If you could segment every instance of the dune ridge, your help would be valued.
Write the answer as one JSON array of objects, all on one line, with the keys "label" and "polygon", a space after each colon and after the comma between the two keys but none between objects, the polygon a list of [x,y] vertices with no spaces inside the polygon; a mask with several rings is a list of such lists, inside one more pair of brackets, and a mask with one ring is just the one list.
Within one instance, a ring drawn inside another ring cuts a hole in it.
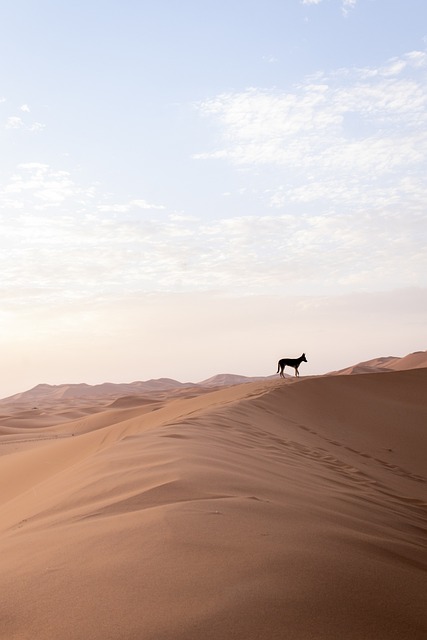
[{"label": "dune ridge", "polygon": [[210,389],[197,385],[176,395],[158,393],[126,396],[87,408],[79,416],[45,425],[41,416],[36,428],[22,427],[4,415],[0,443],[0,538],[1,636],[12,640],[66,638],[175,640],[231,638],[241,640],[311,639],[420,640],[426,635],[426,522],[427,367],[409,367],[405,370],[281,380],[264,380]]},{"label": "dune ridge", "polygon": [[418,351],[402,357],[390,356],[376,358],[356,364],[341,370],[333,372],[334,375],[339,374],[354,374],[380,372],[385,372],[397,370],[406,370],[418,368],[423,368],[427,367],[427,351]]}]

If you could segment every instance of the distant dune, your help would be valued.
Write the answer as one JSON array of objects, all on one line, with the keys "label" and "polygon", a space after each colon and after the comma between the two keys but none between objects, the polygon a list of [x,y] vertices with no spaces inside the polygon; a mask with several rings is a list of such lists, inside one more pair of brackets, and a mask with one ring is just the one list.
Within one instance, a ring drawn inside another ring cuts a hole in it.
[{"label": "distant dune", "polygon": [[388,367],[394,370],[406,370],[410,369],[423,368],[427,367],[427,351],[421,351],[410,354],[403,358],[396,358],[391,362],[389,363]]},{"label": "distant dune", "polygon": [[95,385],[91,385],[83,383],[77,384],[62,384],[56,385],[40,384],[30,390],[19,393],[4,399],[6,401],[21,401],[29,399],[33,401],[51,399],[93,398],[100,397],[113,397],[140,392],[176,389],[185,386],[192,386],[192,383],[183,383],[167,378],[149,380],[144,382],[140,381],[129,383],[104,383]]},{"label": "distant dune", "polygon": [[334,375],[249,381],[243,376],[224,374],[194,385],[166,379],[122,385],[41,385],[0,402],[0,547],[1,637],[7,639],[137,640],[334,640],[425,640],[427,625],[426,576],[426,539],[427,352],[400,357],[375,358]]},{"label": "distant dune", "polygon": [[371,360],[359,363],[338,371],[332,372],[334,375],[339,374],[356,374],[363,373],[384,372],[394,370],[408,370],[418,368],[423,368],[427,367],[427,351],[420,351],[418,352],[412,353],[404,357],[398,357],[392,356],[375,358]]},{"label": "distant dune", "polygon": [[228,386],[232,385],[258,381],[269,379],[275,376],[269,376],[268,378],[262,377],[250,377],[241,375],[231,374],[219,374],[214,376],[199,383],[200,385],[205,386],[213,387],[224,386]]}]

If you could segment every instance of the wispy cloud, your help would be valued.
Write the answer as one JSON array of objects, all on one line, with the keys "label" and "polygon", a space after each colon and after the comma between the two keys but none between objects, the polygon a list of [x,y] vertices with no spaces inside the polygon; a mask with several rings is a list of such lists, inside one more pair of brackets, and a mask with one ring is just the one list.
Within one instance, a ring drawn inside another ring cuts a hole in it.
[{"label": "wispy cloud", "polygon": [[223,128],[223,147],[212,151],[196,154],[196,158],[226,158],[237,164],[271,164],[308,168],[312,166],[329,171],[352,165],[369,173],[374,167],[382,172],[395,167],[419,162],[425,155],[427,112],[427,94],[425,81],[426,55],[418,51],[402,58],[392,60],[382,68],[341,70],[333,76],[319,74],[288,92],[249,89],[243,92],[223,94],[199,104],[200,112],[217,120]]},{"label": "wispy cloud", "polygon": [[[227,162],[238,170],[243,169],[253,177],[253,189],[265,196],[267,205],[277,212],[272,227],[269,248],[276,255],[289,257],[289,264],[279,260],[280,269],[296,282],[302,277],[305,286],[326,287],[329,281],[369,289],[375,280],[377,287],[391,288],[394,282],[420,283],[425,281],[422,244],[426,231],[425,204],[427,193],[425,182],[427,167],[427,101],[426,78],[427,58],[425,52],[413,51],[399,58],[393,58],[378,68],[340,69],[329,75],[320,72],[289,91],[250,89],[243,92],[225,93],[199,104],[201,114],[220,125],[221,137],[219,147],[195,155],[195,159]],[[405,255],[408,260],[408,271],[400,271]],[[266,243],[259,228],[253,235]],[[318,263],[319,270],[316,276],[314,254]]]},{"label": "wispy cloud", "polygon": [[[33,132],[39,132],[46,128],[44,124],[37,121],[31,115],[31,110],[28,104],[22,104],[13,115],[2,116],[0,113],[0,129],[9,130],[19,130]],[[0,98],[0,104],[7,104],[6,98]]]},{"label": "wispy cloud", "polygon": [[37,210],[64,202],[70,195],[75,195],[78,190],[71,179],[69,173],[65,171],[54,171],[47,165],[39,163],[25,163],[18,166],[18,171],[11,176],[8,183],[4,187],[2,193],[4,198],[3,202],[14,202],[14,208],[23,208],[25,201],[23,198],[25,194],[29,195],[32,200],[31,204]]},{"label": "wispy cloud", "polygon": [[421,212],[425,195],[424,178],[427,167],[427,101],[426,78],[427,58],[426,53],[417,51],[398,58],[393,58],[379,68],[341,69],[330,75],[320,73],[286,92],[249,89],[243,92],[222,94],[199,104],[200,113],[220,124],[222,135],[219,147],[194,155],[196,159],[215,159],[229,162],[237,168],[253,169],[257,176],[262,176],[262,169],[274,170],[279,184],[268,189],[272,207],[290,208],[295,202],[324,206],[346,205],[356,211],[396,206],[418,205]]},{"label": "wispy cloud", "polygon": [[154,204],[150,203],[145,200],[141,199],[135,199],[125,203],[119,203],[98,204],[98,211],[103,212],[128,213],[129,211],[141,209],[144,210],[163,210],[166,208],[162,205]]},{"label": "wispy cloud", "polygon": [[[422,231],[423,221],[416,200],[403,211],[395,207],[395,201],[378,198],[378,209],[366,211],[360,206],[355,215],[337,211],[327,214],[304,210],[307,198],[321,199],[321,189],[338,188],[333,185],[313,185],[311,194],[295,188],[285,194],[286,200],[295,202],[295,209],[284,212],[278,209],[277,213],[246,216],[225,215],[217,221],[179,214],[160,205],[150,205],[142,198],[130,199],[128,204],[116,203],[94,187],[79,186],[68,172],[54,170],[43,163],[20,165],[0,191],[2,297],[5,305],[10,301],[16,304],[17,293],[24,306],[37,300],[55,304],[62,300],[102,299],[153,292],[200,292],[209,290],[231,294],[265,293],[295,295],[301,292],[327,295],[352,289],[369,290],[422,285],[427,268]],[[415,185],[409,180],[398,187],[411,194]]]},{"label": "wispy cloud", "polygon": [[18,129],[23,127],[24,125],[22,118],[15,116],[11,116],[9,117],[8,117],[4,125],[6,129]]},{"label": "wispy cloud", "polygon": [[[102,192],[98,185],[82,184],[73,172],[36,162],[21,164],[0,180],[0,220],[2,227],[0,262],[3,300],[15,300],[18,291],[23,305],[34,299],[55,303],[60,300],[93,299],[158,292],[192,292],[215,291],[227,294],[256,294],[261,292],[279,295],[343,293],[348,290],[369,291],[424,285],[426,272],[425,227],[427,126],[426,57],[423,52],[412,52],[376,68],[340,69],[328,75],[319,73],[287,91],[253,89],[219,95],[198,105],[203,116],[218,123],[222,134],[217,147],[198,154],[197,158],[226,162],[233,173],[243,171],[247,179],[239,194],[228,191],[224,212],[214,218],[173,210],[139,192],[126,197]],[[255,194],[260,206],[237,215],[233,207],[236,198],[248,203]]]},{"label": "wispy cloud", "polygon": [[351,11],[356,6],[357,2],[357,0],[343,0],[342,5],[342,7],[344,15],[347,15],[349,11]]},{"label": "wispy cloud", "polygon": [[[357,2],[357,0],[340,0],[341,7],[342,9],[343,15],[347,15],[349,11],[351,11],[356,6]],[[320,4],[324,0],[301,0],[302,5],[316,5]]]}]

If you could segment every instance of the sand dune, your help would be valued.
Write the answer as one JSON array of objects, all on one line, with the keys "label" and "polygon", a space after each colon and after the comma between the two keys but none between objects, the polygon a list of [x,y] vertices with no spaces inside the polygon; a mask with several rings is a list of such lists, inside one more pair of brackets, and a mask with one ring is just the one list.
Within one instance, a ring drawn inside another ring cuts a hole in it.
[{"label": "sand dune", "polygon": [[274,378],[274,376],[264,377],[251,377],[234,374],[219,374],[214,376],[199,383],[199,385],[204,386],[212,387],[227,386],[246,383],[248,382],[261,381]]},{"label": "sand dune", "polygon": [[[198,384],[174,394],[162,391],[96,399],[66,420],[70,400],[63,397],[47,407],[48,423],[43,422],[43,407],[25,417],[22,429],[13,413],[2,411],[0,439],[0,536],[1,637],[9,640],[65,638],[175,640],[209,639],[268,640],[332,640],[419,640],[426,638],[426,514],[427,368],[416,364],[422,357],[408,357],[404,370],[281,380],[264,380],[214,389]],[[54,425],[54,407],[60,417]]]},{"label": "sand dune", "polygon": [[365,361],[332,373],[334,374],[354,374],[380,372],[384,372],[392,370],[407,370],[417,368],[423,368],[427,367],[427,351],[420,351],[409,354],[404,357],[400,357],[392,356],[375,358],[368,361]]},{"label": "sand dune", "polygon": [[423,368],[427,367],[427,351],[420,351],[408,355],[402,358],[397,358],[388,365],[390,369],[397,370],[405,370],[417,368]]}]

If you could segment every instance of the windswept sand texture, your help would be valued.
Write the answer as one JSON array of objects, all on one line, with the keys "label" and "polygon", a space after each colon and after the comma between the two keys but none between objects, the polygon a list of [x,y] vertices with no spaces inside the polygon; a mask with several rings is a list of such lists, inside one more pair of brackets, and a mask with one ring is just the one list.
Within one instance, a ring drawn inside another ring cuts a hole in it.
[{"label": "windswept sand texture", "polygon": [[386,372],[279,380],[265,380],[214,389],[201,385],[134,391],[117,398],[85,390],[84,397],[40,397],[34,408],[25,394],[0,402],[0,636],[5,639],[70,640],[187,640],[198,639],[253,640],[423,640],[427,637],[426,525],[427,363],[417,354],[389,362]]}]

